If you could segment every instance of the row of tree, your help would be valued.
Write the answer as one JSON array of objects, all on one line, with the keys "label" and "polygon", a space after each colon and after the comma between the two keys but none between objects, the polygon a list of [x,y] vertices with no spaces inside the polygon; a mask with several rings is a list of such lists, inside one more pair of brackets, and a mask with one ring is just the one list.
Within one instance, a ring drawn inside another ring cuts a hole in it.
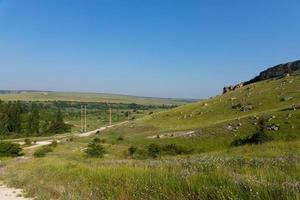
[{"label": "row of tree", "polygon": [[61,133],[69,131],[71,127],[64,123],[63,115],[60,109],[44,109],[42,105],[31,103],[26,103],[18,101],[12,102],[4,102],[0,100],[0,134],[3,135],[19,134],[30,135],[40,135],[52,133]]}]

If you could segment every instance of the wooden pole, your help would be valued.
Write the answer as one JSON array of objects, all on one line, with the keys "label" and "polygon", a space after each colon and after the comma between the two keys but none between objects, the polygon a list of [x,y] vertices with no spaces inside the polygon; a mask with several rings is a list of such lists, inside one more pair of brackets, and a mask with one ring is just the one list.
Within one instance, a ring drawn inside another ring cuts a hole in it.
[{"label": "wooden pole", "polygon": [[85,104],[85,114],[84,112],[85,116],[85,124],[84,127],[86,133],[87,130],[87,108]]}]

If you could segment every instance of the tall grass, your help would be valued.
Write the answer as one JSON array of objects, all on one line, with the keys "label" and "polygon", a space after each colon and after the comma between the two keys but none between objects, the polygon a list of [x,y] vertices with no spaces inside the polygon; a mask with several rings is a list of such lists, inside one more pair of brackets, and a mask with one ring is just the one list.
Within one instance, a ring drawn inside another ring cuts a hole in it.
[{"label": "tall grass", "polygon": [[157,199],[271,199],[298,199],[300,194],[300,187],[299,183],[300,173],[300,157],[296,156],[269,158],[259,158],[247,159],[239,157],[209,156],[191,156],[193,157],[173,158],[158,160],[135,161],[133,160],[105,161],[87,164],[83,163],[58,160],[56,158],[50,157],[43,159],[37,159],[22,166],[15,166],[11,168],[7,180],[15,186],[24,187],[29,195],[38,197],[38,199]]}]

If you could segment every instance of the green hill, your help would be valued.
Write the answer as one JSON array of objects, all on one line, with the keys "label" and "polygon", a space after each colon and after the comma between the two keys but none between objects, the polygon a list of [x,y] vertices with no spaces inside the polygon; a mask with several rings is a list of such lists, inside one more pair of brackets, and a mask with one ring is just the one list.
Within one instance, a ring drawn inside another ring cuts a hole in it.
[{"label": "green hill", "polygon": [[168,98],[161,98],[143,97],[123,95],[114,94],[94,93],[88,93],[66,92],[62,92],[40,91],[2,91],[0,94],[0,99],[6,101],[20,100],[21,101],[67,101],[90,102],[97,102],[120,103],[132,103],[152,105],[160,105],[164,104],[173,105],[180,105],[195,101],[195,100],[176,99]]},{"label": "green hill", "polygon": [[[256,82],[228,92],[224,95],[153,114],[148,113],[147,116],[121,125],[106,129],[97,134],[84,138],[66,134],[63,138],[51,137],[55,140],[60,140],[56,147],[52,147],[45,157],[29,159],[23,162],[14,163],[12,159],[1,163],[8,169],[3,178],[11,185],[23,188],[29,196],[39,199],[134,199],[164,199],[168,200],[179,199],[187,200],[206,199],[224,200],[229,199],[268,199],[297,200],[300,196],[299,184],[300,170],[300,105],[300,75],[272,79]],[[86,149],[95,153],[101,150],[102,157],[88,157]],[[25,157],[31,154],[31,150],[25,150]]]},{"label": "green hill", "polygon": [[107,135],[122,134],[131,142],[137,145],[154,142],[162,144],[174,143],[193,147],[196,152],[200,152],[217,151],[221,149],[228,148],[233,140],[246,137],[256,132],[258,128],[258,123],[261,118],[266,118],[266,133],[275,139],[275,141],[287,141],[300,138],[299,129],[300,131],[300,110],[294,110],[293,105],[300,103],[300,75],[267,80],[254,83],[216,97],[182,106],[166,111],[147,116],[136,121],[118,128],[111,130]]},{"label": "green hill", "polygon": [[164,112],[144,118],[141,122],[157,127],[163,130],[181,130],[198,128],[210,126],[217,124],[234,120],[252,117],[255,115],[268,115],[277,113],[279,115],[288,113],[285,109],[291,108],[293,104],[300,103],[300,75],[276,79],[268,80],[255,83],[245,86],[229,93],[206,100],[186,105]]}]

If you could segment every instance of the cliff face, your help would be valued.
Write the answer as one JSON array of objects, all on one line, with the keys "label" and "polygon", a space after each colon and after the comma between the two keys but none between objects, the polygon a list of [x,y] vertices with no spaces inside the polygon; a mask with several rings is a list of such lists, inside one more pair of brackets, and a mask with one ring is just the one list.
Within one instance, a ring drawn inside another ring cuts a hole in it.
[{"label": "cliff face", "polygon": [[299,71],[300,71],[300,60],[298,60],[298,61],[286,63],[284,64],[280,64],[271,68],[268,69],[260,73],[259,78],[260,76],[260,80],[264,80],[272,78],[281,76],[285,74],[289,74],[291,75],[296,72]]},{"label": "cliff face", "polygon": [[300,60],[298,60],[296,61],[277,65],[266,70],[261,72],[259,75],[252,79],[248,81],[241,83],[237,85],[225,87],[223,89],[223,94],[228,93],[226,92],[232,91],[245,85],[247,85],[256,82],[269,79],[278,77],[283,76],[287,74],[292,75],[300,72]]}]

